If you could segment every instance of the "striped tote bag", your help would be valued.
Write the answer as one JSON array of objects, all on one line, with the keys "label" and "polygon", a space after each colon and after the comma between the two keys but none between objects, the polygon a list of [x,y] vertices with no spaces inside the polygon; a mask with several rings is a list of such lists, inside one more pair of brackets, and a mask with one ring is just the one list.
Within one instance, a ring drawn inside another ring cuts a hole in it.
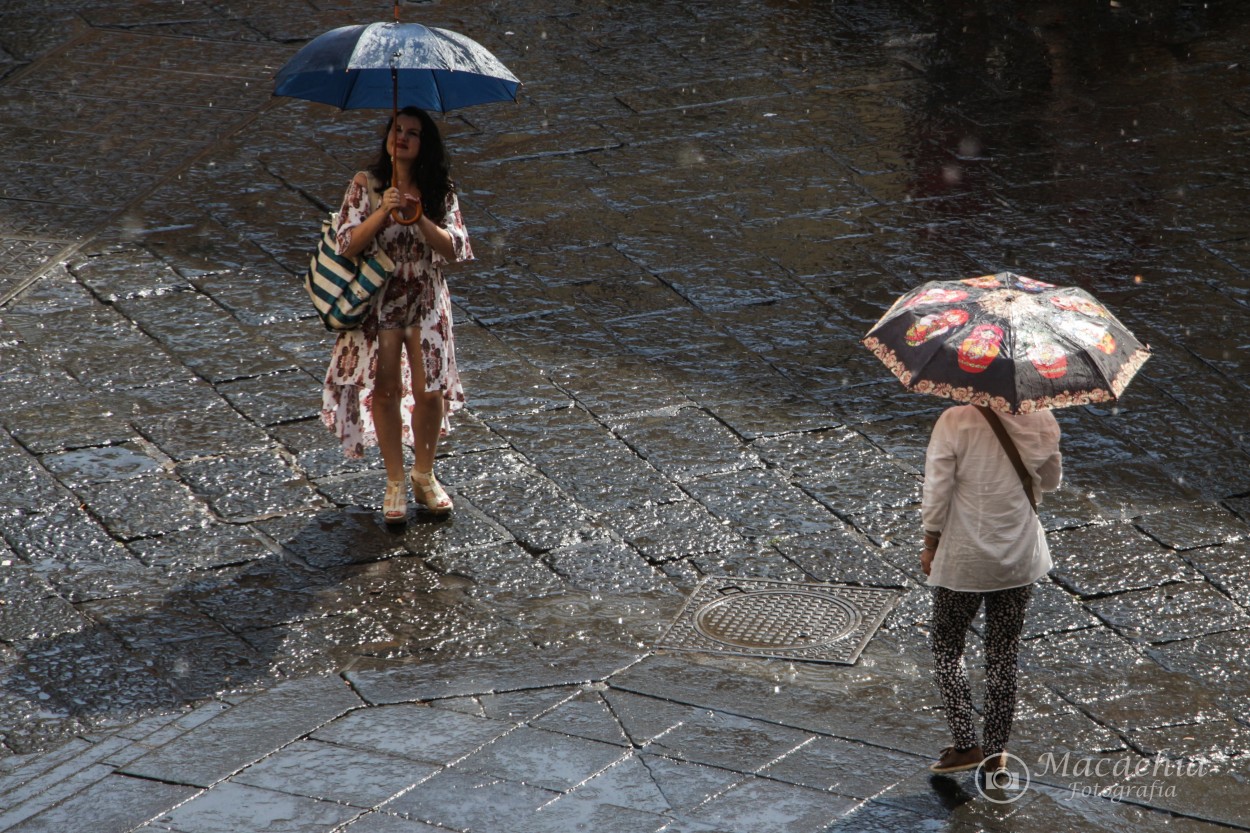
[{"label": "striped tote bag", "polygon": [[[372,298],[383,286],[394,268],[394,262],[375,244],[371,244],[361,255],[350,259],[339,254],[336,247],[335,213],[331,213],[322,223],[320,237],[305,277],[305,287],[320,318],[327,330],[338,332],[358,328],[362,323]],[[375,204],[374,178],[369,176],[369,192],[371,208]]]}]

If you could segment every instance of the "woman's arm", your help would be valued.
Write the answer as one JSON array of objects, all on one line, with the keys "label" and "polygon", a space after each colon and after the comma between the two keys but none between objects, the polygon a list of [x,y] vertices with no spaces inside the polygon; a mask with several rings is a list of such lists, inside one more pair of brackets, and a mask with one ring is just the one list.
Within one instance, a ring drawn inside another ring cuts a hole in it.
[{"label": "woman's arm", "polygon": [[[362,173],[355,177],[340,209],[339,254],[345,257],[355,257],[365,251],[386,223],[388,211],[387,204],[395,200],[391,196],[392,191],[398,196],[396,189],[389,189],[379,200],[379,207],[371,211],[372,202],[369,192],[368,178]],[[362,205],[356,206],[352,200],[353,192],[358,190],[363,201]]]},{"label": "woman's arm", "polygon": [[457,259],[452,236],[448,231],[431,220],[428,216],[423,213],[417,224],[420,231],[428,245],[437,253],[447,260],[453,262]]}]

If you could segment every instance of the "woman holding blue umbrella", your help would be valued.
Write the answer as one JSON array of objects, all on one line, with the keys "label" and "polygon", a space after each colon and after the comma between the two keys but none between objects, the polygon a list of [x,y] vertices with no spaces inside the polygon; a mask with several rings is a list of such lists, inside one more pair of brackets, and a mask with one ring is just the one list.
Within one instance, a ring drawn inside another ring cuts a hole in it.
[{"label": "woman holding blue umbrella", "polygon": [[[336,432],[348,456],[361,456],[365,446],[377,442],[388,474],[382,510],[387,523],[403,522],[407,516],[407,486],[411,483],[414,500],[436,515],[450,512],[453,504],[432,471],[438,440],[449,429],[447,415],[463,406],[465,399],[456,365],[450,297],[442,266],[472,259],[473,255],[450,174],[449,160],[436,124],[425,111],[407,106],[388,122],[378,155],[367,170],[355,174],[343,198],[336,223],[338,251],[352,257],[376,244],[396,265],[386,285],[374,296],[362,328],[342,333],[336,341],[323,391],[323,418]],[[404,440],[413,448],[414,464],[405,478]]]},{"label": "woman holding blue umbrella", "polygon": [[[379,445],[388,476],[382,511],[387,522],[403,522],[407,515],[407,487],[410,482],[415,501],[439,516],[451,512],[452,502],[432,472],[438,440],[449,428],[448,414],[464,406],[464,396],[456,366],[450,297],[441,267],[473,258],[438,127],[425,110],[439,111],[516,99],[520,81],[490,52],[468,37],[451,30],[399,22],[399,2],[394,3],[394,22],[345,26],[326,32],[305,45],[276,75],[274,94],[330,104],[343,109],[390,107],[392,113],[377,157],[368,170],[357,173],[348,188],[335,221],[337,253],[351,259],[375,245],[395,262],[395,270],[374,297],[362,327],[339,334],[323,389],[323,421],[336,431],[348,456],[359,457],[374,441]],[[403,444],[413,447],[414,465],[405,478]]]}]

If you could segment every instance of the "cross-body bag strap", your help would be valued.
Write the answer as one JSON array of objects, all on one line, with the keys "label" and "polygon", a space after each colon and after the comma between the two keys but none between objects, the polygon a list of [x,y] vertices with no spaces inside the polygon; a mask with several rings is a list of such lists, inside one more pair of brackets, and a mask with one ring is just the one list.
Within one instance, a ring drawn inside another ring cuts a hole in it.
[{"label": "cross-body bag strap", "polygon": [[998,416],[990,408],[983,406],[976,406],[989,423],[1016,471],[1029,502],[1035,513],[1037,513],[1037,507],[1033,492],[1033,481],[1022,460],[1018,450]]}]

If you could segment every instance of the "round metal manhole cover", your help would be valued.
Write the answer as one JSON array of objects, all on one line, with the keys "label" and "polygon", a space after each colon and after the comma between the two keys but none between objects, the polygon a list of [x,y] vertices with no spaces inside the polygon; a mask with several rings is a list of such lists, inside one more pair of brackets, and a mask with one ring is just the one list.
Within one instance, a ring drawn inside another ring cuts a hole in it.
[{"label": "round metal manhole cover", "polygon": [[709,639],[739,648],[776,650],[810,648],[829,644],[856,630],[862,624],[862,615],[855,606],[839,598],[821,593],[783,590],[739,593],[707,603],[694,614],[693,623],[696,630]]}]

